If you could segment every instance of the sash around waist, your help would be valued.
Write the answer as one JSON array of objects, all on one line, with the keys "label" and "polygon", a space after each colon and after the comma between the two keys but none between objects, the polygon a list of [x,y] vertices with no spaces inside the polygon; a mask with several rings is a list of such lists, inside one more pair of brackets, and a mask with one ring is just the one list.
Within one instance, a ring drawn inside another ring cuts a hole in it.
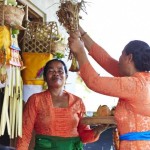
[{"label": "sash around waist", "polygon": [[119,140],[127,140],[131,141],[136,140],[150,140],[150,129],[149,131],[137,132],[130,132],[122,135],[121,134],[119,138],[121,139]]},{"label": "sash around waist", "polygon": [[36,135],[35,146],[34,150],[83,150],[83,144],[80,139],[79,137],[62,137],[52,136],[40,135]]}]

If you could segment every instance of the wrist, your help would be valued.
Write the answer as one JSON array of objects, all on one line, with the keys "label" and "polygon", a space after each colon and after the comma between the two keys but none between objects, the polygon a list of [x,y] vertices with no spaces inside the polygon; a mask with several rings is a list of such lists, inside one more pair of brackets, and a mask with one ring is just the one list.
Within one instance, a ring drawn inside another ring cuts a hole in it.
[{"label": "wrist", "polygon": [[81,33],[81,39],[83,37],[88,33],[84,31],[85,32]]},{"label": "wrist", "polygon": [[94,130],[94,137],[96,138],[100,136],[101,132],[98,130],[94,129],[93,132]]},{"label": "wrist", "polygon": [[85,32],[83,28],[80,26],[79,27],[79,31],[81,35]]},{"label": "wrist", "polygon": [[81,51],[78,53],[74,54],[76,58],[78,61],[80,67],[87,62],[88,59],[87,58],[85,51]]}]

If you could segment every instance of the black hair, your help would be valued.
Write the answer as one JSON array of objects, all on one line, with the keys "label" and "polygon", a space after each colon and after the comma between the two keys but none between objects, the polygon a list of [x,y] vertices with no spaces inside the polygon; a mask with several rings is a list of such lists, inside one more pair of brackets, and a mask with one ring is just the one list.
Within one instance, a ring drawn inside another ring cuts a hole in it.
[{"label": "black hair", "polygon": [[125,47],[124,50],[127,55],[132,54],[132,58],[134,62],[134,64],[137,70],[142,71],[150,71],[150,48],[148,44],[146,42],[138,40],[132,40],[134,41],[130,41]]},{"label": "black hair", "polygon": [[51,59],[53,60],[49,60],[46,64],[44,68],[43,76],[46,77],[46,75],[48,68],[49,64],[51,64],[53,62],[58,62],[62,63],[63,67],[64,65],[65,74],[68,75],[67,66],[66,65],[62,60],[58,59]]}]

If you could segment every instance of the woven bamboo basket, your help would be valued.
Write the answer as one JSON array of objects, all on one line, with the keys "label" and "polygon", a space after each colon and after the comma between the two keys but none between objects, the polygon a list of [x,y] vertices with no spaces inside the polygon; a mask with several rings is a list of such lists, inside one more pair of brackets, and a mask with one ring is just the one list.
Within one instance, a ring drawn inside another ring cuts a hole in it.
[{"label": "woven bamboo basket", "polygon": [[7,25],[17,29],[25,29],[21,26],[22,24],[22,22],[25,14],[24,10],[14,6],[6,5],[0,5],[0,25]]},{"label": "woven bamboo basket", "polygon": [[56,22],[28,22],[26,28],[23,40],[23,52],[29,52],[46,53],[51,53],[51,51],[52,43],[56,40],[58,40],[55,38],[58,38],[58,27]]}]

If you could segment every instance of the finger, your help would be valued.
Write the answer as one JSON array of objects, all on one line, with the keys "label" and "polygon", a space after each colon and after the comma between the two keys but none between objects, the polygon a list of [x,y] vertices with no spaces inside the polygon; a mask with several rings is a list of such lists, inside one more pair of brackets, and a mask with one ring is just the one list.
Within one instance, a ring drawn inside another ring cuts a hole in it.
[{"label": "finger", "polygon": [[79,41],[77,42],[81,41],[81,37],[75,37],[77,38],[69,37],[68,40],[69,43],[73,43]]},{"label": "finger", "polygon": [[71,37],[68,38],[69,43],[73,42],[75,40]]},{"label": "finger", "polygon": [[70,37],[75,38],[81,38],[81,35],[79,31],[74,31],[76,32],[70,32]]}]

